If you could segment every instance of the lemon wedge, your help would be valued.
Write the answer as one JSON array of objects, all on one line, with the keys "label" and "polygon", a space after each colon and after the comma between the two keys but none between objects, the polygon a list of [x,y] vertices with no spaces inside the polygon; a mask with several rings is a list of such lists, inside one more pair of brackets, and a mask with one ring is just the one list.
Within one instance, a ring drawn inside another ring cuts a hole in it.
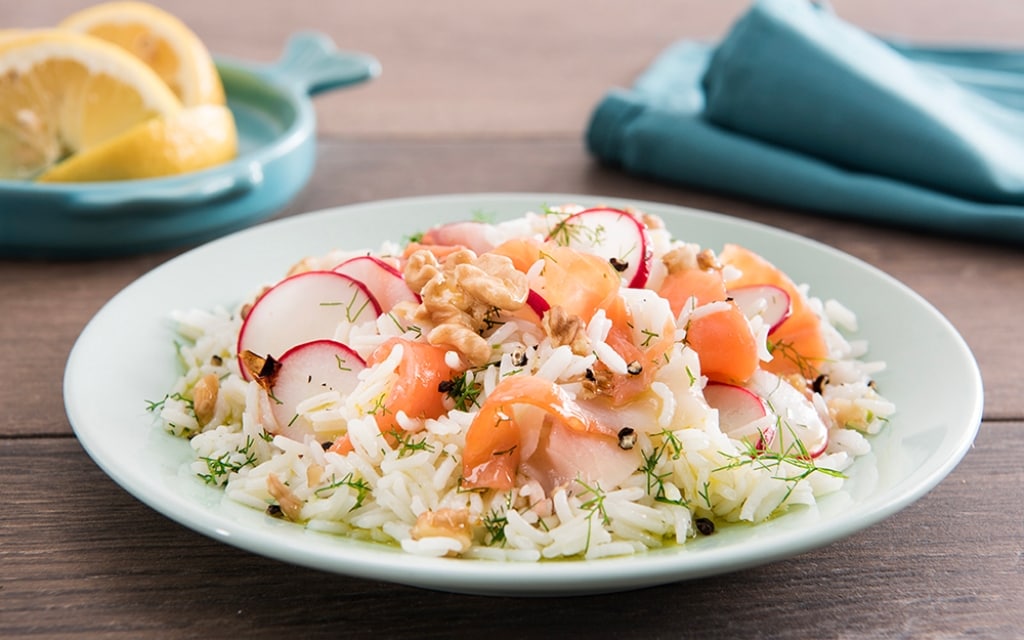
[{"label": "lemon wedge", "polygon": [[33,177],[68,155],[94,147],[151,118],[173,115],[182,109],[181,103],[152,69],[121,49],[99,39],[63,30],[32,30],[6,34],[0,41],[0,178],[24,179]]},{"label": "lemon wedge", "polygon": [[200,105],[186,108],[173,115],[149,120],[95,147],[78,153],[51,168],[39,177],[39,182],[83,182],[125,180],[170,176],[198,170],[221,164],[233,158],[237,151],[237,138],[235,124],[230,110],[222,105]]},{"label": "lemon wedge", "polygon": [[176,94],[185,106],[204,104],[225,104],[225,96],[222,84],[209,52],[197,35],[175,16],[154,6],[141,2],[108,2],[84,9],[69,16],[59,23],[58,27],[89,34],[115,44],[125,49],[152,68]]}]

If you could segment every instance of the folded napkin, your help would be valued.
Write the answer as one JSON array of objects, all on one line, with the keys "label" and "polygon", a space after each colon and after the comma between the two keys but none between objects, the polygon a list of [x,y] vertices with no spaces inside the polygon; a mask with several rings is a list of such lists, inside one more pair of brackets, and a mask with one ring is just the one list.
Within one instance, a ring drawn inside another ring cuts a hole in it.
[{"label": "folded napkin", "polygon": [[1024,52],[929,48],[882,41],[842,21],[829,10],[805,0],[759,0],[717,46],[682,40],[663,52],[637,80],[631,90],[611,90],[594,111],[586,133],[589,150],[600,160],[640,175],[823,213],[968,237],[1024,243]]}]

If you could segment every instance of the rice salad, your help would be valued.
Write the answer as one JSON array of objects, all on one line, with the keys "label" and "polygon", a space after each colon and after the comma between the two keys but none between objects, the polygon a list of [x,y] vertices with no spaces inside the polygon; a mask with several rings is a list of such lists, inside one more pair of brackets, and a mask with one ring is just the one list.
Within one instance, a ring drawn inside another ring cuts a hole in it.
[{"label": "rice salad", "polygon": [[867,343],[856,339],[856,315],[837,301],[819,298],[748,248],[727,244],[718,251],[673,237],[658,217],[638,210],[565,206],[541,209],[503,222],[471,221],[445,224],[377,248],[307,256],[231,308],[179,310],[172,315],[182,372],[164,398],[148,403],[162,428],[190,442],[196,481],[222,487],[228,499],[320,532],[398,545],[409,554],[518,561],[620,556],[687,541],[733,523],[759,523],[839,489],[853,460],[871,451],[868,436],[882,429],[896,408],[875,389],[874,377],[885,364],[866,360]]}]

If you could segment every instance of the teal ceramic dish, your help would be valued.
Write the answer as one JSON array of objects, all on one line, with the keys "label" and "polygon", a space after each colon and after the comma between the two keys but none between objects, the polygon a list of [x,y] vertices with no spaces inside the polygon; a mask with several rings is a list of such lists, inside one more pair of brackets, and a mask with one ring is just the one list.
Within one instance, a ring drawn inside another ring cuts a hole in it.
[{"label": "teal ceramic dish", "polygon": [[168,178],[84,184],[45,184],[0,180],[0,257],[82,258],[134,254],[200,243],[267,218],[280,210],[303,188],[312,173],[315,161],[316,117],[310,98],[324,91],[367,81],[380,73],[380,64],[371,55],[337,50],[331,40],[322,34],[306,32],[293,35],[279,60],[268,65],[218,58],[217,63],[239,134],[239,155],[234,161],[206,170]]}]

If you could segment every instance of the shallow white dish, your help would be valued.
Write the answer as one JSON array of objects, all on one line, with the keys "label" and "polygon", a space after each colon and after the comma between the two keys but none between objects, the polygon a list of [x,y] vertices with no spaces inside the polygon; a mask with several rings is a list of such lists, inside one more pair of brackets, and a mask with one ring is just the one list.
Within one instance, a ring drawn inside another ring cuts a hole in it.
[{"label": "shallow white dish", "polygon": [[[837,541],[894,514],[927,493],[953,469],[972,444],[981,420],[983,393],[979,370],[970,350],[951,324],[920,296],[882,272],[846,254],[804,238],[745,221],[670,205],[565,194],[471,194],[395,200],[348,206],[281,220],[231,235],[179,256],[134,282],[105,305],[84,330],[70,354],[64,381],[65,406],[72,426],[88,454],[114,480],[141,501],[174,520],[212,538],[266,556],[327,571],[441,590],[481,594],[562,595],[624,590],[727,572],[788,557]],[[567,202],[635,206],[662,216],[675,236],[718,250],[726,242],[741,243],[769,258],[820,297],[838,299],[857,312],[861,336],[871,342],[870,359],[884,359],[890,368],[877,378],[883,394],[895,402],[898,412],[887,429],[873,439],[874,452],[856,462],[843,491],[823,498],[816,509],[797,509],[761,525],[729,527],[686,544],[627,558],[523,564],[413,557],[397,548],[313,532],[227,500],[221,490],[209,487],[185,469],[191,453],[188,443],[161,432],[146,409],[146,401],[162,398],[175,378],[175,352],[168,314],[174,309],[230,307],[268,281],[278,280],[297,259],[337,248],[376,248],[385,240],[398,240],[439,222],[466,219],[480,213],[499,219]]]}]

